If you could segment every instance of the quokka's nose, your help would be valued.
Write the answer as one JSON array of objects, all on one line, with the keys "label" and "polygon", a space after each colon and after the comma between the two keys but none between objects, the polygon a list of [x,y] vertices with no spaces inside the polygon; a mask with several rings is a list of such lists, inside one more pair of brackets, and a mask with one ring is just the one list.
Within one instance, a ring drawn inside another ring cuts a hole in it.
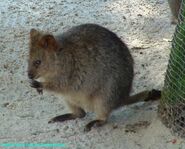
[{"label": "quokka's nose", "polygon": [[28,71],[28,75],[29,79],[33,79],[34,77],[33,73],[29,72]]}]

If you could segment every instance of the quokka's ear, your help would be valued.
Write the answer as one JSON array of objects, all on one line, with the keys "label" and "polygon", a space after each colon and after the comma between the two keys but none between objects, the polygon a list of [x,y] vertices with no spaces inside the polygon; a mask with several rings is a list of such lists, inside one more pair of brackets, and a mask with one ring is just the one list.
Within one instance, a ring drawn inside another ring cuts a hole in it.
[{"label": "quokka's ear", "polygon": [[46,35],[45,35],[40,39],[39,44],[42,48],[47,50],[50,51],[57,51],[58,47],[58,44],[54,36],[52,35],[48,35],[50,34]]},{"label": "quokka's ear", "polygon": [[30,31],[30,38],[33,39],[38,33],[39,32],[35,29],[33,27]]}]

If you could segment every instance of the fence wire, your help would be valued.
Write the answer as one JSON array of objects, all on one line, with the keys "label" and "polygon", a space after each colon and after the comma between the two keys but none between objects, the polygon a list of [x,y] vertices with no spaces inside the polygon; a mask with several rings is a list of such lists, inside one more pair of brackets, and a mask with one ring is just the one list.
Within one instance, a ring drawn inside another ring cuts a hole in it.
[{"label": "fence wire", "polygon": [[185,137],[185,0],[182,1],[178,19],[178,23],[173,37],[172,44],[171,52],[168,66],[165,78],[164,89],[163,87],[162,98],[159,107],[159,114],[162,120],[167,127],[171,128],[172,131],[178,135],[182,137]]}]

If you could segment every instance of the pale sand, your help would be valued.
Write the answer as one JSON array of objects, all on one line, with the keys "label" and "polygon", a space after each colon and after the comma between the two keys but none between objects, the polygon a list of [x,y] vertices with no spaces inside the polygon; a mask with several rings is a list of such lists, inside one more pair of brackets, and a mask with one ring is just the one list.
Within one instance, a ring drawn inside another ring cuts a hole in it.
[{"label": "pale sand", "polygon": [[[48,120],[57,115],[67,112],[61,97],[61,99],[49,93],[44,92],[43,96],[40,95],[33,89],[29,85],[27,77],[27,66],[28,44],[29,30],[34,27],[56,33],[60,33],[64,30],[68,29],[72,26],[84,23],[96,23],[106,27],[118,34],[128,45],[135,61],[135,77],[133,85],[133,93],[152,88],[161,89],[164,81],[164,76],[166,69],[170,51],[171,41],[175,26],[170,24],[170,11],[166,0],[69,0],[57,0],[53,1],[45,0],[22,0],[21,2],[10,0],[0,1],[0,11],[1,9],[0,23],[0,83],[0,143],[66,143],[70,149],[101,149],[105,148],[110,149],[185,149],[185,144],[183,140],[171,135],[170,131],[161,122],[157,116],[157,102],[153,103],[141,103],[130,106],[124,107],[114,112],[110,117],[109,123],[101,128],[94,129],[88,133],[83,133],[83,128],[86,123],[93,118],[91,114],[81,120],[79,119],[59,124],[47,124]],[[137,123],[140,121],[147,121],[151,124],[134,128],[126,133],[126,125]],[[178,139],[173,145],[173,139]]]}]

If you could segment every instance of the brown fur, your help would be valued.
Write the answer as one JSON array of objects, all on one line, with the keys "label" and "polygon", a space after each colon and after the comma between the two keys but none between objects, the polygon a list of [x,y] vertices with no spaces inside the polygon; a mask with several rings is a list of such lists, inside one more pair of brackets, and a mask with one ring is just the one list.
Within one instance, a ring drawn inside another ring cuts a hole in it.
[{"label": "brown fur", "polygon": [[[30,45],[29,62],[28,75],[31,80],[32,78],[31,87],[37,88],[55,92],[61,94],[65,97],[65,100],[72,112],[71,114],[64,115],[53,118],[50,122],[62,121],[67,119],[66,116],[70,119],[74,119],[76,117],[83,117],[86,111],[91,111],[96,113],[96,120],[89,123],[86,127],[87,131],[95,124],[101,125],[105,123],[111,111],[125,104],[134,103],[140,101],[142,97],[147,98],[149,93],[148,91],[143,92],[133,98],[129,96],[132,84],[133,76],[133,59],[126,45],[112,32],[98,25],[92,24],[86,24],[74,27],[60,35],[55,36],[32,29],[30,33]],[[38,82],[34,80],[40,77],[44,78],[45,82]],[[42,62],[38,66],[37,63],[38,60]]]},{"label": "brown fur", "polygon": [[171,10],[172,16],[171,23],[173,24],[177,24],[178,22],[178,16],[181,4],[181,1],[183,0],[168,0],[169,6]]}]

